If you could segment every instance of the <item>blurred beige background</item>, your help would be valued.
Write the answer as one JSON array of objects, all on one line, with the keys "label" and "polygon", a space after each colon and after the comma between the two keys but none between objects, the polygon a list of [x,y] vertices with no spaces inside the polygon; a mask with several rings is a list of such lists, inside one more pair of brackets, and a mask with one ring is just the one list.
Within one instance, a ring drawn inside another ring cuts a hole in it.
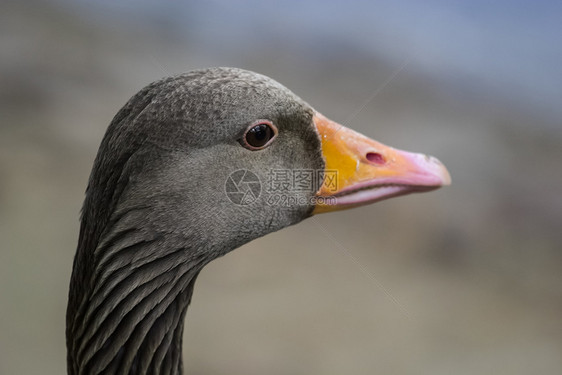
[{"label": "blurred beige background", "polygon": [[79,212],[92,162],[105,129],[118,109],[140,88],[159,77],[208,66],[238,66],[276,78],[330,118],[395,147],[432,154],[446,163],[453,177],[453,186],[424,195],[413,195],[346,212],[320,216],[251,243],[212,263],[201,273],[187,318],[184,357],[187,374],[561,374],[562,364],[562,93],[559,4],[547,1],[528,6],[525,2],[435,1],[426,3],[381,1],[348,3],[309,1],[269,5],[254,1],[236,3],[216,0],[204,4],[148,1],[56,1],[2,1],[0,14],[0,374],[65,374],[64,320],[69,277],[78,234]]}]

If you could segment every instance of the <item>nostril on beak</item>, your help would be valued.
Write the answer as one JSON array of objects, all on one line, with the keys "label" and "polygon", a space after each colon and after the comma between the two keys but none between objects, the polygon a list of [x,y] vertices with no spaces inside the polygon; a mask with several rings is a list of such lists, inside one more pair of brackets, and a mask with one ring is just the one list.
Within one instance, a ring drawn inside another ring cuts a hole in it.
[{"label": "nostril on beak", "polygon": [[368,152],[366,155],[366,159],[371,163],[380,165],[385,164],[386,161],[382,154],[375,152]]}]

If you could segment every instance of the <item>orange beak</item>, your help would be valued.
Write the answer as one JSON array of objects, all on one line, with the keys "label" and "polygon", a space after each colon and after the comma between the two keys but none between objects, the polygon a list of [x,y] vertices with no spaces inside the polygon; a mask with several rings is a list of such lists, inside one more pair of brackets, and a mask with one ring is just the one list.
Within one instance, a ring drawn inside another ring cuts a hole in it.
[{"label": "orange beak", "polygon": [[316,205],[313,212],[315,214],[351,208],[402,195],[433,190],[445,185],[449,185],[451,181],[450,175],[444,165],[434,157],[398,150],[382,144],[330,120],[317,112],[314,117],[314,122],[321,138],[322,150],[325,160],[324,183],[316,194]]}]

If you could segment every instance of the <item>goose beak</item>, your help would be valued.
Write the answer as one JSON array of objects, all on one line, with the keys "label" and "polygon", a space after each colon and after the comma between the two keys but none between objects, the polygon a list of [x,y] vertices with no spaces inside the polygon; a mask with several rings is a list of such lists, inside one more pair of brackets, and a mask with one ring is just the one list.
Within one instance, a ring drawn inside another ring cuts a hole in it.
[{"label": "goose beak", "polygon": [[385,199],[412,193],[430,191],[451,183],[451,178],[445,166],[437,159],[433,157],[399,150],[382,144],[330,120],[317,112],[314,117],[314,123],[321,138],[322,150],[325,160],[324,183],[316,194],[316,203],[313,214],[335,211],[369,204]]}]

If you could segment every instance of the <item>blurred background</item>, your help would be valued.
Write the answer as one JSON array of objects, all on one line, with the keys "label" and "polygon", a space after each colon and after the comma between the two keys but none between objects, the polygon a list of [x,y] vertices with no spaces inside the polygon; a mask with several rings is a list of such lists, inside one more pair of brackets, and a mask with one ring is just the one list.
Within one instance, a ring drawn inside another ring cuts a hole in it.
[{"label": "blurred background", "polygon": [[211,0],[206,2],[81,0],[77,1],[3,1],[0,7],[0,374],[61,374],[66,372],[64,326],[69,277],[78,234],[80,209],[92,162],[105,129],[118,109],[138,90],[157,78],[209,66],[235,66],[260,72],[283,83],[325,115],[388,145],[435,155],[447,165],[453,177],[452,186],[428,194],[408,196],[357,209],[318,217],[253,242],[210,264],[200,275],[187,319],[184,352],[186,374],[559,374],[562,368],[562,50],[562,4],[554,1],[356,1],[328,2],[316,0],[276,2]]}]

